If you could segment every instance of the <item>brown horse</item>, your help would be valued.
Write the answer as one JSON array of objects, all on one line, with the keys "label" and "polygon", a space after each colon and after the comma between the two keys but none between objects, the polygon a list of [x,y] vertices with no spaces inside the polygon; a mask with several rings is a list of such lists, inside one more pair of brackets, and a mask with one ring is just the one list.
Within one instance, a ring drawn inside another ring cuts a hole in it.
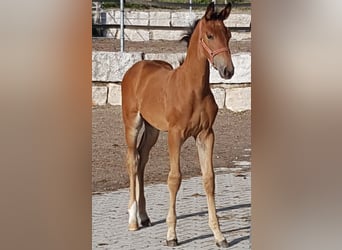
[{"label": "brown horse", "polygon": [[[129,230],[138,230],[138,215],[142,226],[150,226],[151,222],[146,212],[146,206],[144,192],[144,169],[149,157],[149,152],[156,142],[160,131],[168,131],[168,143],[170,162],[170,171],[168,177],[168,184],[170,196],[170,201],[167,219],[168,230],[167,235],[167,246],[177,246],[176,227],[176,196],[181,183],[180,158],[181,146],[188,137],[194,137],[197,145],[204,186],[207,197],[209,220],[209,225],[214,234],[217,246],[228,247],[228,244],[220,229],[216,213],[214,192],[215,186],[212,159],[214,139],[214,134],[212,128],[218,109],[209,85],[209,61],[219,72],[222,78],[229,79],[234,75],[234,69],[229,48],[230,32],[223,22],[229,15],[231,10],[231,4],[227,4],[221,12],[217,13],[212,2],[207,8],[205,15],[195,23],[192,33],[188,35],[189,41],[187,55],[182,65],[174,70],[169,63],[161,61],[141,61],[132,66],[126,73],[122,82],[122,109],[127,147],[127,166],[130,182],[130,198],[128,207],[129,215]],[[144,131],[138,147],[137,146],[138,134],[144,123]]]}]

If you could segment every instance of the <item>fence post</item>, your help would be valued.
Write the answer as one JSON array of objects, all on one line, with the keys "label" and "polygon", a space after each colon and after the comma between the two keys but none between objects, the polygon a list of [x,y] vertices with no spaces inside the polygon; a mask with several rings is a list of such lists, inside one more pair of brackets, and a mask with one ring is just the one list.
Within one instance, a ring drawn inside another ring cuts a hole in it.
[{"label": "fence post", "polygon": [[124,52],[124,0],[120,0],[120,31],[121,35],[120,40],[120,51],[123,52]]},{"label": "fence post", "polygon": [[101,3],[99,2],[95,2],[95,13],[93,19],[95,24],[100,24],[100,15]]}]

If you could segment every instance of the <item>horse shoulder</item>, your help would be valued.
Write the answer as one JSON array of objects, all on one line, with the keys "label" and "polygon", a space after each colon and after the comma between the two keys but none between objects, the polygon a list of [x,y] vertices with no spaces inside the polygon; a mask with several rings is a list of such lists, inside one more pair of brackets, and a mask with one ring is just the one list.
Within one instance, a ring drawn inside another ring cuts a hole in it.
[{"label": "horse shoulder", "polygon": [[205,115],[206,118],[209,124],[209,126],[212,126],[215,120],[218,110],[218,106],[212,93],[210,92],[204,99],[202,103],[202,114]]}]

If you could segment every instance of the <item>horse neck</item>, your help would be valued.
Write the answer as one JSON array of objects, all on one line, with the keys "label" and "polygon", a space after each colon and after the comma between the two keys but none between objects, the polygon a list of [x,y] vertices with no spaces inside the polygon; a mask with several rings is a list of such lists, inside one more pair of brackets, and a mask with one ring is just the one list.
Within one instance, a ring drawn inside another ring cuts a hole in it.
[{"label": "horse neck", "polygon": [[[200,32],[201,22],[200,20],[194,31],[189,42],[187,53],[184,62],[181,67],[187,72],[191,72],[189,81],[191,81],[191,85],[196,88],[209,89],[209,64],[207,59],[202,51],[202,48],[200,44],[200,36],[199,38]],[[189,82],[186,84],[190,84]]]}]

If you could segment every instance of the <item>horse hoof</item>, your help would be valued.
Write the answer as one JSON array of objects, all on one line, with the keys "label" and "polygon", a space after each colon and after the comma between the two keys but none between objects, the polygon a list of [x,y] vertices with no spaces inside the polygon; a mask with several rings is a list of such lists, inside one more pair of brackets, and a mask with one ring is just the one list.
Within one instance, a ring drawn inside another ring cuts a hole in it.
[{"label": "horse hoof", "polygon": [[166,241],[166,245],[169,247],[174,247],[178,245],[178,243],[177,239],[172,239],[174,240],[168,240]]},{"label": "horse hoof", "polygon": [[137,228],[139,228],[137,223],[131,223],[130,225],[129,223],[128,230],[131,231],[135,231],[139,229]]},{"label": "horse hoof", "polygon": [[148,227],[152,226],[152,224],[150,220],[151,219],[148,219],[144,221],[141,221],[141,225],[144,227]]},{"label": "horse hoof", "polygon": [[228,248],[229,246],[229,245],[226,239],[224,239],[224,240],[220,242],[216,242],[216,245],[219,247],[224,248]]}]

